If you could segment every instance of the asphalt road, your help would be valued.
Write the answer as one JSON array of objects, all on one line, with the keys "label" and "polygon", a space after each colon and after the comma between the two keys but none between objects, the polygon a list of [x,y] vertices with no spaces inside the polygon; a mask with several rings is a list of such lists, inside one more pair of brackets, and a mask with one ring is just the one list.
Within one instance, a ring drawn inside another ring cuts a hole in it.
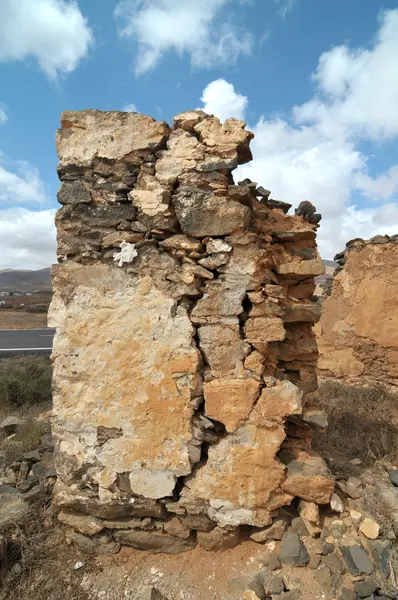
[{"label": "asphalt road", "polygon": [[0,330],[0,357],[8,356],[12,356],[20,354],[31,354],[35,353],[46,354],[50,354],[52,347],[53,337],[55,333],[55,329],[46,328],[44,329],[7,330]]}]

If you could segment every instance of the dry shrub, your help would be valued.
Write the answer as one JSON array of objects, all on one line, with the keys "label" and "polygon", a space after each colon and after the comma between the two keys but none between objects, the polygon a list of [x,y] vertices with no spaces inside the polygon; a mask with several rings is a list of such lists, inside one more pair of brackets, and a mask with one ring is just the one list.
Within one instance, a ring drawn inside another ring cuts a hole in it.
[{"label": "dry shrub", "polygon": [[[44,492],[42,498],[33,504],[30,510],[22,518],[8,526],[7,530],[0,532],[9,540],[8,547],[8,574],[3,587],[0,591],[0,600],[7,600],[11,598],[18,600],[43,600],[43,598],[54,600],[88,600],[88,596],[79,583],[83,574],[72,569],[78,557],[73,547],[68,547],[65,543],[63,531],[52,512],[49,493]],[[19,573],[15,574],[15,564],[20,566]]]},{"label": "dry shrub", "polygon": [[355,387],[335,382],[326,382],[319,389],[321,402],[328,415],[329,426],[326,431],[317,433],[314,438],[314,447],[325,456],[341,462],[359,458],[365,466],[369,466],[380,460],[394,463],[398,462],[398,395],[390,391],[381,385],[376,385],[369,387]]},{"label": "dry shrub", "polygon": [[381,527],[384,532],[396,528],[396,506],[395,497],[392,498],[392,503],[387,500],[384,496],[379,493],[377,486],[367,486],[365,496],[364,494],[363,503],[364,509],[367,514],[372,516]]},{"label": "dry shrub", "polygon": [[29,407],[38,405],[51,407],[51,380],[52,372],[50,358],[41,356],[29,356],[6,359],[0,361],[0,405],[2,412],[7,411],[9,413],[23,407]]}]

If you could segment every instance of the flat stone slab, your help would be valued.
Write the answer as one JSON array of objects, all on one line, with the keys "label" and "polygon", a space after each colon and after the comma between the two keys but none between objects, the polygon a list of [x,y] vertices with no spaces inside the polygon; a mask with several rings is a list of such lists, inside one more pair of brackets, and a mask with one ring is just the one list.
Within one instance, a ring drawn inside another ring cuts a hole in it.
[{"label": "flat stone slab", "polygon": [[131,546],[138,549],[144,550],[148,550],[154,553],[159,553],[178,554],[186,551],[195,546],[193,539],[188,539],[184,540],[159,531],[154,531],[132,530],[126,531],[122,530],[115,533],[114,538],[123,545]]},{"label": "flat stone slab", "polygon": [[364,549],[357,546],[342,546],[341,549],[342,554],[347,567],[352,575],[356,576],[359,575],[368,574],[372,573],[374,569],[373,565]]},{"label": "flat stone slab", "polygon": [[378,584],[373,581],[364,581],[360,582],[356,582],[354,585],[355,590],[358,597],[359,598],[367,598],[371,596],[377,590],[378,586]]}]

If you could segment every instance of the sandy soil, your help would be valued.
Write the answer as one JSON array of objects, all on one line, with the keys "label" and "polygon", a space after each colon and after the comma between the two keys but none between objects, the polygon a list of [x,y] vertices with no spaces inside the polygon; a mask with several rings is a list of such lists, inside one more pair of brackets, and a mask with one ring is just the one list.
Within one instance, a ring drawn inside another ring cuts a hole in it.
[{"label": "sandy soil", "polygon": [[[127,598],[134,598],[141,585],[153,585],[166,596],[168,600],[242,600],[242,594],[230,586],[231,579],[244,576],[250,582],[265,566],[266,556],[272,553],[272,544],[260,545],[250,542],[244,542],[236,548],[217,553],[207,552],[198,547],[184,554],[173,556],[160,554],[156,555],[123,547],[119,554],[109,557],[100,557],[95,560],[96,567],[82,577],[81,584],[91,600],[119,600]],[[313,570],[285,566],[283,571],[291,583],[291,589],[299,589],[305,600],[332,600],[335,594],[317,579]],[[281,572],[275,571],[275,575]]]},{"label": "sandy soil", "polygon": [[31,313],[20,311],[4,310],[0,310],[0,329],[38,329],[47,327],[47,314],[43,313]]}]

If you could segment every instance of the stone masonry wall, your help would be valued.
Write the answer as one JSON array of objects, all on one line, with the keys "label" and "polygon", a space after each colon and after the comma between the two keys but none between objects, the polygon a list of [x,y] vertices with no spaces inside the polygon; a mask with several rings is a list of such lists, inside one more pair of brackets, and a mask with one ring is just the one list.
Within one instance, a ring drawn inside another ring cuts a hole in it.
[{"label": "stone masonry wall", "polygon": [[189,111],[174,117],[173,126],[136,113],[87,111],[63,113],[57,139],[61,185],[58,197],[62,207],[56,216],[59,264],[53,268],[54,295],[49,323],[57,328],[54,346],[54,432],[58,478],[54,496],[62,521],[72,526],[78,535],[90,535],[111,552],[121,544],[170,552],[182,552],[197,543],[210,550],[237,542],[241,526],[270,527],[279,507],[290,504],[296,496],[309,503],[328,504],[335,483],[322,459],[311,450],[311,426],[325,423],[316,403],[318,350],[312,325],[320,318],[320,307],[313,296],[315,276],[324,272],[315,241],[319,216],[308,202],[293,217],[286,214],[291,205],[270,199],[270,192],[248,180],[235,184],[231,172],[239,165],[252,159],[249,144],[253,136],[241,121],[230,119],[224,123],[200,111]]},{"label": "stone masonry wall", "polygon": [[336,255],[335,259],[339,264],[330,293],[322,305],[322,317],[316,328],[320,353],[319,372],[322,377],[342,379],[348,382],[359,378],[363,381],[377,381],[392,385],[398,386],[398,236],[384,236],[378,235],[368,241],[357,239],[350,241],[344,251]]}]

